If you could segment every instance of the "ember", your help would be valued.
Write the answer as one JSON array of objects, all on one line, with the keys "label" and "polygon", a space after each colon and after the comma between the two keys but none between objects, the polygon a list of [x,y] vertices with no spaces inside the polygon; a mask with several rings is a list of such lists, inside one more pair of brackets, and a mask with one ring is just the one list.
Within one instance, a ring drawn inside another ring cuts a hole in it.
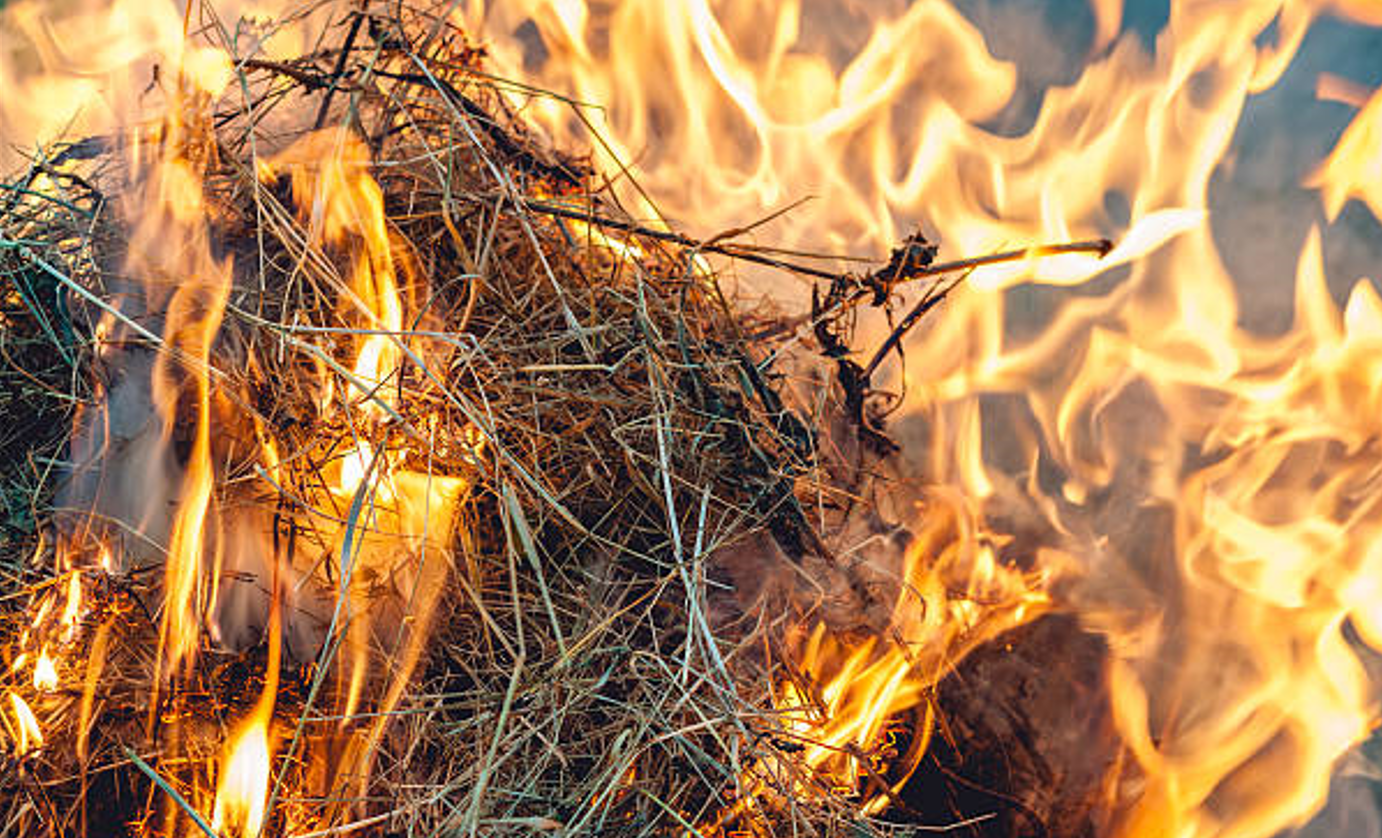
[{"label": "ember", "polygon": [[1379,94],[1337,75],[1321,76],[1317,93],[1358,113],[1305,179],[1324,209],[1298,255],[1292,327],[1274,335],[1249,331],[1211,230],[1210,179],[1236,164],[1230,142],[1246,102],[1276,84],[1324,7],[1364,25],[1382,24],[1366,3],[1176,3],[1150,55],[1110,1],[1091,4],[1094,51],[1077,83],[1051,90],[1024,136],[994,133],[1020,82],[972,23],[945,2],[916,2],[888,17],[788,3],[355,2],[258,5],[100,0],[66,13],[23,0],[0,8],[0,133],[25,151],[0,195],[0,417],[0,497],[14,509],[1,535],[0,823],[20,835],[288,836],[533,833],[728,836],[889,834],[916,828],[976,835],[1271,836],[1305,823],[1327,803],[1331,778],[1382,720],[1374,655],[1382,650],[1382,554],[1375,547],[1382,493],[1382,296],[1364,279],[1338,304],[1322,267],[1331,223],[1352,201],[1378,213]]}]

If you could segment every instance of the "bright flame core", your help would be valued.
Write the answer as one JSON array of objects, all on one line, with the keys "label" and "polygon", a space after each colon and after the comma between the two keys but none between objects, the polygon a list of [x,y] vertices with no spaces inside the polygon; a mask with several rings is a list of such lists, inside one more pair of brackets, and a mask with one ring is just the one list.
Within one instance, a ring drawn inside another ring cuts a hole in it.
[{"label": "bright flame core", "polygon": [[246,838],[258,836],[264,821],[270,775],[270,753],[265,720],[253,716],[232,737],[226,752],[228,756],[220,767],[224,777],[219,784],[214,804],[212,825],[219,833]]},{"label": "bright flame core", "polygon": [[43,746],[44,738],[37,718],[28,704],[24,699],[14,692],[9,692],[8,696],[13,717],[13,723],[6,719],[14,745],[15,753],[22,756]]}]

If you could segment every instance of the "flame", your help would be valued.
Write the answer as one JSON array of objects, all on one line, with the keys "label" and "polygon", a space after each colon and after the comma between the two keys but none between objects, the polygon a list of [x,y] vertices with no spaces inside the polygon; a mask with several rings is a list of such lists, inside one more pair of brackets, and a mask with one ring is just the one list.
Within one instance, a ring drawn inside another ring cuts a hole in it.
[{"label": "flame", "polygon": [[[584,145],[589,122],[601,130],[596,164],[635,175],[612,186],[636,216],[667,216],[703,235],[748,230],[768,212],[809,194],[817,199],[767,227],[780,248],[876,256],[918,224],[957,254],[1115,233],[1120,245],[1104,259],[1030,251],[1030,259],[977,269],[908,352],[908,368],[883,367],[875,384],[906,391],[901,413],[926,432],[921,472],[931,485],[885,633],[859,641],[803,625],[794,663],[809,683],[781,681],[769,696],[814,776],[793,790],[825,785],[878,812],[911,766],[888,765],[889,788],[872,779],[897,719],[921,708],[914,742],[929,737],[928,693],[972,647],[1054,607],[1073,608],[1110,639],[1109,689],[1119,729],[1143,776],[1119,814],[1118,835],[1266,836],[1302,821],[1323,803],[1332,766],[1378,723],[1376,688],[1359,659],[1358,645],[1382,648],[1379,409],[1382,405],[1382,297],[1361,279],[1338,307],[1325,284],[1318,228],[1302,243],[1292,329],[1270,338],[1243,328],[1239,292],[1217,252],[1207,189],[1225,163],[1245,103],[1282,77],[1315,18],[1329,12],[1377,26],[1382,16],[1373,0],[1239,0],[1175,3],[1151,53],[1119,30],[1121,4],[1095,0],[1092,58],[1076,82],[1048,90],[1031,129],[1013,136],[992,130],[1019,88],[1015,66],[994,57],[980,30],[947,2],[923,0],[861,22],[843,11],[823,23],[841,38],[822,50],[808,4],[787,2],[471,0],[452,6],[470,31],[491,31],[497,71],[564,94],[532,99],[516,85],[513,104],[559,144]],[[417,282],[391,235],[364,144],[347,132],[319,131],[260,166],[264,178],[287,170],[313,246],[345,253],[351,269],[338,290],[343,318],[353,326],[349,375],[324,372],[320,406],[352,439],[317,507],[369,494],[358,552],[342,569],[401,567],[448,538],[465,479],[408,469],[401,454],[402,382],[418,348],[406,333]],[[170,542],[160,635],[160,663],[168,674],[196,659],[203,620],[215,600],[219,538],[208,363],[231,275],[207,247],[199,161],[213,153],[190,107],[138,141],[135,162],[145,177],[129,272],[149,279],[149,298],[168,304],[164,340],[181,360],[160,365],[153,384],[168,436],[182,396],[194,432]],[[193,101],[227,85],[232,65],[224,54],[189,48],[174,4],[110,2],[94,16],[50,26],[31,1],[4,10],[52,72],[36,78],[0,65],[0,76],[20,78],[0,106],[0,123],[48,140],[77,113],[92,123],[126,121],[140,101],[109,101],[106,90],[142,91],[144,84],[102,85],[101,76],[170,66]],[[1309,180],[1333,220],[1352,199],[1382,215],[1382,97],[1324,91],[1361,106],[1355,120]],[[254,834],[263,825],[277,659],[259,701],[225,749],[217,825]],[[355,715],[371,687],[367,596],[343,571],[337,592],[353,617],[343,717]],[[405,686],[432,618],[437,570],[400,575],[424,590],[390,683],[382,688],[372,742]],[[1033,337],[1006,328],[1016,306],[1053,286],[1079,287]],[[33,711],[9,693],[21,753],[43,743]],[[572,227],[618,255],[637,255],[636,244],[575,223]],[[1063,603],[1050,590],[1058,572],[1075,566],[1083,585]],[[531,19],[548,57],[531,63],[516,32]],[[775,766],[760,763],[747,772],[751,802]],[[265,37],[267,55],[292,55],[281,35]],[[782,295],[765,276],[744,272],[746,285]],[[607,110],[574,114],[572,102],[600,102]],[[1051,543],[1022,544],[1031,529]]]},{"label": "flame", "polygon": [[[1366,204],[1375,216],[1382,217],[1382,89],[1378,89],[1362,104],[1358,113],[1317,172],[1307,182],[1309,186],[1319,187],[1329,220],[1335,219],[1346,202],[1356,199]],[[1331,85],[1334,91],[1340,90],[1338,85]]]},{"label": "flame", "polygon": [[14,720],[13,726],[7,725],[18,755],[23,756],[43,746],[44,738],[37,718],[24,699],[14,692],[9,692],[8,696]]},{"label": "flame", "polygon": [[40,692],[49,692],[55,690],[59,683],[59,678],[55,663],[48,653],[46,645],[41,651],[36,661],[33,676],[33,687]]},{"label": "flame", "polygon": [[270,775],[270,753],[266,720],[252,716],[232,738],[228,751],[229,755],[222,767],[224,775],[218,787],[214,805],[212,826],[219,833],[249,838],[259,835],[264,821]]},{"label": "flame", "polygon": [[[62,90],[61,106],[31,114],[8,97],[0,106],[0,134],[21,133],[26,143],[51,141],[59,127],[47,117],[62,113],[68,132],[119,135],[129,154],[125,214],[131,228],[124,274],[143,284],[133,321],[162,323],[161,339],[147,331],[140,338],[158,345],[150,389],[161,435],[153,447],[168,458],[176,486],[134,517],[162,518],[166,500],[171,520],[147,543],[167,543],[160,598],[157,688],[177,697],[192,680],[204,646],[221,642],[222,567],[254,550],[259,521],[228,482],[221,425],[230,409],[216,351],[236,268],[211,239],[220,207],[205,181],[208,172],[222,173],[210,112],[235,75],[230,52],[295,58],[311,39],[314,19],[333,20],[326,6],[283,27],[262,24],[256,12],[240,19],[227,49],[195,44],[224,34],[218,14],[235,21],[239,10],[233,2],[209,6],[112,0],[55,20],[35,2],[4,3],[2,27],[14,22],[42,55],[42,74],[0,63],[0,86],[11,92],[46,83]],[[268,671],[258,702],[234,727],[219,755],[213,817],[217,831],[256,837],[269,820],[267,786],[273,756],[272,717],[277,696],[283,598],[303,587],[336,595],[340,613],[331,626],[347,635],[333,673],[342,728],[364,729],[349,751],[365,764],[329,770],[368,783],[371,755],[418,665],[446,578],[456,509],[470,486],[463,476],[436,474],[407,457],[439,430],[409,404],[408,365],[425,366],[426,348],[408,332],[422,319],[413,295],[426,284],[390,228],[366,143],[347,130],[310,132],[272,157],[255,157],[255,174],[266,180],[288,174],[308,249],[317,250],[331,270],[344,337],[313,356],[323,377],[318,407],[332,431],[349,440],[344,453],[331,449],[326,486],[303,489],[307,502],[321,511],[348,508],[359,497],[358,516],[337,526],[310,522],[341,557],[338,568],[288,569],[313,579],[278,580],[279,556],[265,557],[275,575]],[[85,609],[80,571],[72,571],[64,593],[43,599],[35,622],[57,624],[40,639],[62,641],[35,657],[34,687],[55,689],[61,655],[73,650]],[[186,741],[180,720],[161,714],[158,691],[149,702],[150,735],[166,745],[169,775],[186,782],[192,761],[175,759]],[[290,470],[258,417],[252,417],[264,472],[282,487]],[[98,351],[105,357],[123,351],[119,336],[131,319],[104,319],[97,330]],[[381,578],[403,593],[388,623],[376,613]],[[87,670],[81,714],[89,720],[102,659]],[[102,543],[96,565],[110,572],[112,550]],[[209,13],[207,34],[191,37],[199,13]],[[100,42],[80,56],[88,32],[101,32]],[[144,537],[146,521],[121,521]],[[86,109],[100,111],[73,123],[69,117]],[[333,360],[344,347],[351,360],[342,366]],[[82,35],[58,40],[63,28]],[[41,741],[36,727],[24,742]],[[168,806],[169,828],[179,815]],[[85,754],[84,728],[77,749]]]},{"label": "flame", "polygon": [[[397,705],[422,653],[448,563],[436,555],[450,543],[456,509],[470,486],[467,478],[413,470],[402,465],[403,441],[396,436],[407,405],[400,403],[405,360],[425,365],[426,349],[410,338],[404,321],[413,288],[419,283],[402,248],[393,240],[386,219],[381,188],[369,173],[369,150],[349,131],[329,129],[308,134],[259,168],[262,180],[288,173],[299,215],[317,246],[350,254],[350,281],[339,289],[344,320],[353,324],[354,361],[341,391],[330,377],[322,386],[324,411],[339,418],[350,445],[336,463],[337,471],[326,496],[314,499],[322,508],[361,508],[360,519],[343,523],[331,539],[338,554],[348,545],[353,552],[343,556],[339,580],[325,582],[336,588],[343,621],[348,621],[337,708],[343,729],[353,727],[364,702],[372,695],[377,701],[368,715],[375,719],[366,737],[371,744],[381,737],[390,711]],[[370,574],[392,575],[411,598],[405,627],[380,644],[373,632]],[[382,647],[392,656],[385,681],[373,659]],[[354,772],[363,788],[370,775],[366,765]],[[468,439],[471,450],[478,454],[479,443]],[[344,409],[330,402],[339,393]],[[367,763],[374,746],[362,750]]]},{"label": "flame", "polygon": [[[60,622],[63,626],[62,637],[63,643],[70,643],[74,636],[81,616],[82,600],[82,582],[80,571],[74,571],[69,574],[66,596],[66,601]],[[108,561],[103,551],[102,558]]]},{"label": "flame", "polygon": [[272,759],[269,737],[273,711],[277,699],[282,649],[282,581],[275,572],[272,584],[268,639],[268,658],[264,683],[255,705],[234,733],[227,739],[220,766],[221,774],[214,799],[212,825],[218,834],[254,838],[259,838],[265,821]]},{"label": "flame", "polygon": [[[337,485],[340,495],[353,496],[377,455],[373,445],[360,435],[370,433],[368,424],[382,421],[396,406],[391,382],[399,372],[402,360],[403,304],[399,291],[393,250],[385,223],[382,190],[368,173],[369,155],[362,143],[348,132],[325,130],[306,137],[262,167],[261,177],[268,178],[285,169],[292,175],[294,191],[308,226],[327,243],[345,247],[358,242],[350,285],[342,290],[343,299],[362,322],[350,381],[365,425],[351,429],[357,436],[352,450],[342,457]],[[376,472],[385,476],[375,484],[381,502],[393,500],[386,454]]]},{"label": "flame", "polygon": [[[977,533],[976,507],[958,493],[938,492],[927,505],[927,524],[910,547],[887,635],[854,642],[830,632],[826,624],[818,621],[804,641],[795,668],[802,674],[782,681],[773,697],[787,739],[801,746],[794,758],[812,771],[811,781],[794,783],[793,794],[807,797],[821,789],[857,798],[864,814],[878,814],[907,782],[925,752],[936,719],[929,697],[940,678],[973,648],[1050,610],[1049,570],[1027,572],[996,557],[990,534]],[[719,827],[757,807],[774,805],[767,782],[757,782],[737,805],[720,814]],[[919,721],[905,735],[910,747],[898,754],[896,721],[910,711],[917,711]],[[749,774],[778,774],[777,765],[759,764]]]}]

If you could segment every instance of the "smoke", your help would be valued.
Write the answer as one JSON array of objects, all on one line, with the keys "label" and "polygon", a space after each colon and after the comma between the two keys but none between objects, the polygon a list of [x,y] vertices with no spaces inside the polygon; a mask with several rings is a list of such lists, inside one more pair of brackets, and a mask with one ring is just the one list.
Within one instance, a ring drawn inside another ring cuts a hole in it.
[{"label": "smoke", "polygon": [[[81,541],[96,540],[106,545],[117,574],[141,574],[164,565],[187,468],[177,439],[168,439],[150,388],[156,357],[155,351],[135,345],[107,350],[99,365],[102,398],[78,419],[70,445],[70,468],[57,496],[55,524],[63,537]],[[290,658],[308,661],[321,644],[330,596],[303,582],[288,563],[276,560],[269,534],[273,531],[270,516],[253,499],[227,497],[207,526],[215,537],[202,562],[208,567],[219,554],[221,573],[215,612],[207,617],[214,640],[227,649],[245,649],[259,642],[267,629],[273,563],[285,576],[287,624],[284,641]],[[160,603],[149,601],[150,611],[156,611]]]},{"label": "smoke", "polygon": [[1382,770],[1359,750],[1349,755],[1343,762],[1333,780],[1328,804],[1310,823],[1282,838],[1378,838],[1382,833]]}]

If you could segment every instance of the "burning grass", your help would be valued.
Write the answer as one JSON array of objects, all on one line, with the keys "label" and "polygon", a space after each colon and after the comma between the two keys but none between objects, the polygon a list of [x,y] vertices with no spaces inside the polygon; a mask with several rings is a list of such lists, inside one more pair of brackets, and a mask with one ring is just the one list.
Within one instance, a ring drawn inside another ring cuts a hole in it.
[{"label": "burning grass", "polygon": [[[694,241],[649,233],[609,202],[593,172],[527,137],[469,40],[424,7],[353,12],[313,54],[286,62],[245,61],[221,97],[187,76],[157,78],[170,114],[123,137],[88,139],[36,162],[3,193],[3,371],[7,729],[2,819],[11,834],[367,834],[669,832],[709,823],[734,804],[746,766],[793,764],[769,700],[776,661],[763,614],[733,603],[710,556],[758,538],[799,561],[828,555],[804,506],[837,503],[844,490],[822,472],[815,422],[783,392],[764,341],[753,342]],[[791,817],[833,817],[829,797]]]},{"label": "burning grass", "polygon": [[[735,244],[739,231],[703,243],[624,214],[599,174],[528,135],[512,103],[544,94],[486,75],[482,50],[426,5],[367,4],[332,23],[309,55],[165,72],[150,86],[165,111],[122,137],[92,138],[52,150],[4,189],[0,262],[8,280],[0,314],[6,639],[4,823],[15,834],[621,834],[835,829],[892,804],[931,735],[930,688],[966,649],[1042,611],[1045,600],[1026,568],[997,565],[988,549],[952,551],[925,574],[928,600],[965,614],[946,631],[930,624],[948,612],[913,609],[916,625],[890,619],[903,554],[877,513],[891,453],[868,382],[879,361],[955,281],[937,283],[863,366],[847,357],[854,308],[887,303],[896,282],[956,272],[977,262],[932,265],[935,249],[916,237],[874,274],[847,276]],[[807,320],[749,308],[722,289],[714,257],[803,272],[825,282]],[[866,716],[849,716],[810,659],[829,648],[843,676],[886,672]],[[836,560],[844,535],[890,545],[892,580]],[[197,38],[236,54],[237,42],[205,7]],[[939,544],[967,525],[955,512],[920,540]],[[884,627],[938,640],[876,643]],[[826,618],[811,614],[823,591],[841,591]]]}]

